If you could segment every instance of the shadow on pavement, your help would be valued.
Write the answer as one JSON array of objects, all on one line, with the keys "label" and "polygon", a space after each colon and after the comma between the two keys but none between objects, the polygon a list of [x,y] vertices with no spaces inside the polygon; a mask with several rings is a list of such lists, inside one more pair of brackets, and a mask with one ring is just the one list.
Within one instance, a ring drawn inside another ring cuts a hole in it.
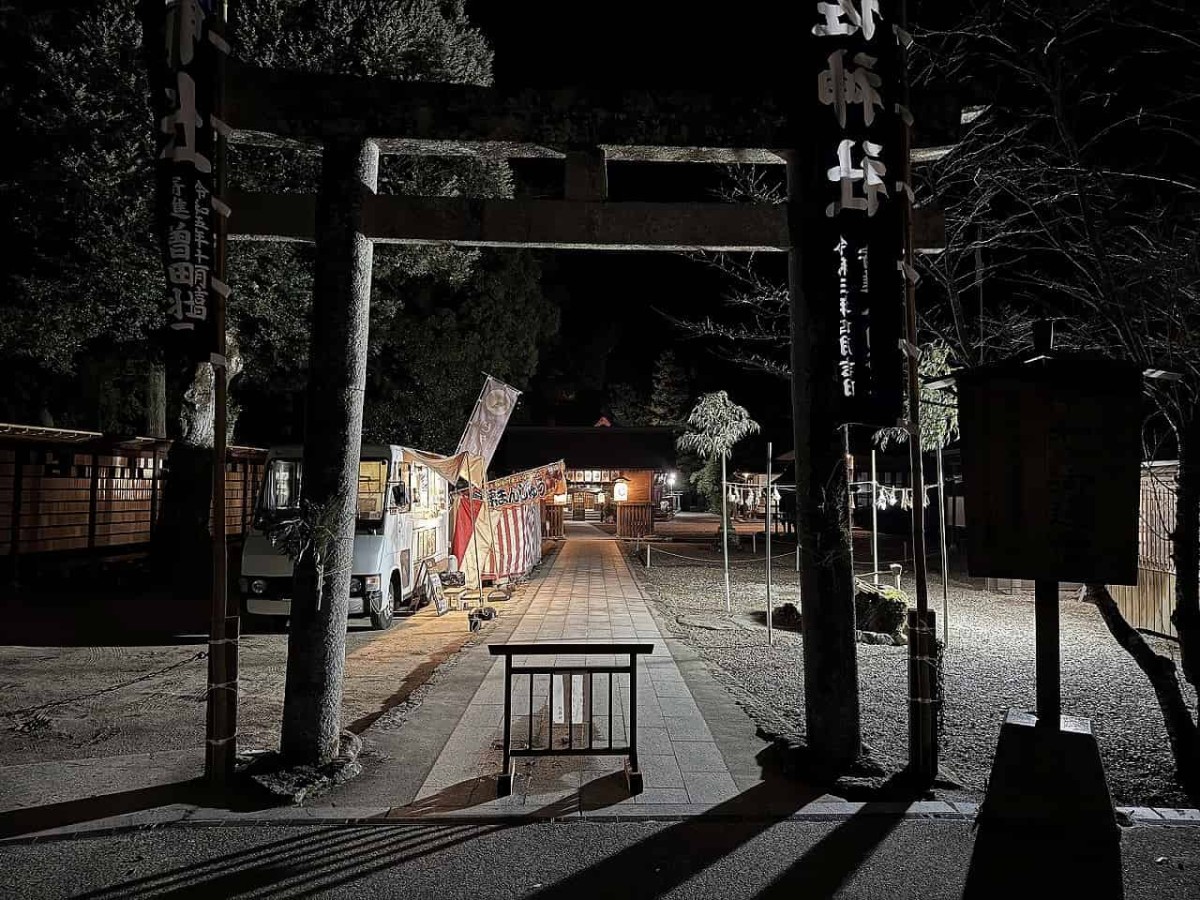
[{"label": "shadow on pavement", "polygon": [[425,797],[414,800],[407,805],[390,809],[384,818],[403,818],[440,815],[448,811],[462,810],[496,799],[496,776],[480,776],[457,783]]},{"label": "shadow on pavement", "polygon": [[[710,809],[702,816],[678,822],[637,843],[532,895],[539,900],[567,900],[594,892],[597,885],[621,885],[621,896],[638,900],[651,900],[666,894],[823,795],[825,789],[779,776],[775,748],[768,747],[757,755],[765,780]],[[571,812],[589,802],[589,788],[594,802],[604,806],[605,795],[614,796],[620,787],[609,775],[585,785],[579,796],[536,810],[535,817]],[[892,826],[877,837],[862,834],[861,852],[844,856],[860,860],[866,857]],[[720,827],[714,827],[714,820],[720,820]]]},{"label": "shadow on pavement", "polygon": [[301,836],[266,843],[232,853],[219,853],[212,858],[156,874],[132,879],[78,896],[77,900],[106,900],[120,898],[194,898],[200,900],[249,894],[296,897],[325,893],[337,887],[477,839],[510,826],[434,824],[321,828]]},{"label": "shadow on pavement", "polygon": [[185,781],[8,811],[0,813],[0,839],[16,837],[50,829],[82,824],[112,817],[141,812],[177,804],[224,808],[236,812],[254,812],[278,805],[277,801],[251,782],[240,782],[225,795],[217,794],[208,787],[202,778]]},{"label": "shadow on pavement", "polygon": [[1119,828],[1103,833],[1083,822],[1079,828],[1038,826],[1030,823],[986,819],[979,822],[964,893],[964,900],[989,900],[994,897],[1060,897],[1077,896],[1095,900],[1120,900],[1125,896]]},{"label": "shadow on pavement", "polygon": [[167,592],[132,589],[119,591],[108,587],[80,586],[51,588],[39,591],[23,590],[18,594],[9,593],[0,600],[0,621],[4,622],[2,644],[13,646],[68,647],[109,646],[145,646],[198,644],[207,643],[208,622],[199,604],[182,604]]},{"label": "shadow on pavement", "polygon": [[454,649],[436,653],[419,666],[405,676],[397,690],[382,701],[379,708],[358,718],[353,722],[345,726],[346,730],[360,736],[380,718],[396,706],[405,701],[416,689],[424,684],[439,666],[458,651]]},{"label": "shadow on pavement", "polygon": [[782,874],[756,896],[756,900],[780,900],[796,898],[833,898],[905,816],[896,810],[895,804],[889,803],[882,809],[868,802],[860,811],[840,824],[808,850]]}]

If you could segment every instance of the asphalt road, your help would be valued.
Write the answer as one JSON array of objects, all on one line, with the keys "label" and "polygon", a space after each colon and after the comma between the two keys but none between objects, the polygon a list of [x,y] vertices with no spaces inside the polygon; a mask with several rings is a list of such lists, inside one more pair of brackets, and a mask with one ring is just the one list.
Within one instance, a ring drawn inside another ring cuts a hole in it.
[{"label": "asphalt road", "polygon": [[824,823],[696,820],[675,823],[581,822],[252,827],[186,826],[120,834],[0,845],[0,896],[16,898],[282,897],[527,898],[550,900],[584,897],[687,898],[920,898],[1084,896],[1193,900],[1200,895],[1200,827],[1138,827],[1123,830],[1120,840],[1121,875],[1113,865],[1117,853],[1083,861],[1043,840],[1021,847],[998,845],[963,822],[941,822],[874,815]]}]

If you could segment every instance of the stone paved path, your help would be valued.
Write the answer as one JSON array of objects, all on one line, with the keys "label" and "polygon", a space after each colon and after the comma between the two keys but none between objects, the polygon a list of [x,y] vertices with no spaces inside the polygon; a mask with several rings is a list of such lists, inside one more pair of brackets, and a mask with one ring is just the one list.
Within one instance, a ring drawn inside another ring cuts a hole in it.
[{"label": "stone paved path", "polygon": [[[645,791],[630,799],[624,785],[624,757],[550,757],[518,759],[512,797],[495,800],[495,776],[502,768],[503,704],[503,660],[497,658],[419,791],[413,806],[425,811],[523,806],[531,812],[582,799],[604,805],[715,805],[734,797],[739,791],[712,734],[658,628],[616,541],[568,540],[547,574],[537,583],[527,611],[508,639],[512,642],[549,641],[651,642],[654,655],[638,657],[637,740]],[[517,677],[511,721],[515,747],[525,745],[532,727],[535,746],[545,746],[549,724],[549,678],[537,677],[532,688],[533,721],[527,677]],[[610,734],[607,675],[594,675],[591,699],[595,742],[604,746]],[[610,731],[618,747],[628,739],[628,675],[616,675]],[[565,743],[566,731],[562,696],[567,678],[555,677],[556,744]],[[576,655],[553,658],[556,665],[618,663],[610,657]],[[577,702],[572,740],[586,743],[585,702]],[[573,694],[585,693],[584,676],[575,676]],[[535,658],[513,659],[518,667]]]}]

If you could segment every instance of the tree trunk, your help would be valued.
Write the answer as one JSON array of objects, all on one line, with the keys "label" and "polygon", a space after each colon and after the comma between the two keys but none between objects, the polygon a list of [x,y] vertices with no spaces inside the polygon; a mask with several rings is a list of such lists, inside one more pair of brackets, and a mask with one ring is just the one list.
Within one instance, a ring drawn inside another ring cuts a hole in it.
[{"label": "tree trunk", "polygon": [[1200,698],[1200,411],[1189,410],[1190,418],[1177,429],[1179,467],[1177,476],[1175,521],[1171,536],[1176,579],[1175,608],[1171,618],[1180,640],[1180,652],[1183,675]]},{"label": "tree trunk", "polygon": [[312,552],[304,554],[295,569],[281,742],[282,755],[291,763],[317,765],[329,761],[338,751],[349,590],[353,550],[365,380],[373,244],[362,235],[361,216],[365,197],[377,188],[379,148],[369,141],[345,140],[325,143],[317,215],[312,332],[306,405],[303,489],[305,500],[323,511],[323,520],[330,524],[323,569],[319,573]]},{"label": "tree trunk", "polygon": [[806,738],[815,760],[833,772],[843,770],[858,757],[861,747],[852,564],[845,461],[835,402],[840,393],[837,368],[838,326],[832,313],[837,311],[836,297],[806,296],[805,258],[820,258],[811,240],[804,244],[806,218],[819,221],[824,210],[801,197],[804,162],[794,153],[787,160],[789,223],[793,244],[789,254],[789,278],[791,326],[792,393],[797,497],[797,533],[801,548],[801,595],[805,673]]},{"label": "tree trunk", "polygon": [[164,463],[162,503],[160,521],[153,534],[151,553],[156,580],[170,590],[171,602],[169,614],[180,627],[207,628],[212,580],[212,545],[209,525],[212,499],[212,449],[175,439],[171,444]]},{"label": "tree trunk", "polygon": [[[147,425],[159,429],[155,420],[162,416],[161,430],[149,436],[165,435],[168,397],[178,398],[174,437],[167,455],[161,520],[155,534],[152,549],[153,564],[160,582],[170,586],[181,624],[199,626],[208,621],[212,579],[212,550],[210,524],[212,505],[212,472],[216,394],[213,367],[207,362],[198,364],[182,363],[175,365],[169,377],[165,366],[157,363],[150,368],[147,386]],[[227,339],[227,383],[240,373],[243,362],[231,335]],[[231,440],[236,414],[228,414],[227,438]]]},{"label": "tree trunk", "polygon": [[1194,804],[1200,804],[1200,729],[1192,719],[1172,660],[1155,653],[1140,634],[1128,624],[1105,585],[1089,584],[1084,586],[1082,599],[1095,604],[1111,634],[1130,655],[1148,678],[1155,692],[1163,717],[1176,767],[1179,783]]}]

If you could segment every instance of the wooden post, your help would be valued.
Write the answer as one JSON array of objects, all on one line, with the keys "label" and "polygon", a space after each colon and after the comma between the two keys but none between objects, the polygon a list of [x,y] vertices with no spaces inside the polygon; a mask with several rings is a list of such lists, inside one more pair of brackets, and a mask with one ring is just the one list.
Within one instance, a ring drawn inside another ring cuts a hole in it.
[{"label": "wooden post", "polygon": [[[907,273],[912,270],[914,255],[913,203],[903,191],[896,191],[902,209],[905,275],[906,363],[909,412],[908,418],[910,461],[912,476],[912,525],[917,617],[922,624],[928,621],[928,601],[924,506],[925,486],[921,441],[920,388],[915,284]],[[919,729],[921,741],[933,738],[930,665],[915,666],[911,673],[917,680],[910,691],[913,707],[909,722]],[[917,742],[910,740],[909,770],[919,784],[930,785],[936,777],[936,748],[918,746]],[[901,179],[906,186],[911,184],[912,127],[905,124],[901,129]],[[910,108],[910,94],[908,72],[908,51],[901,43],[901,106]],[[900,0],[900,28],[907,31],[907,2]]]},{"label": "wooden post", "polygon": [[150,486],[150,517],[148,533],[149,541],[153,541],[158,522],[159,505],[160,471],[160,449],[157,445],[153,450]]},{"label": "wooden post", "polygon": [[11,562],[9,576],[11,584],[16,585],[18,581],[21,540],[21,519],[23,500],[23,483],[26,464],[29,451],[24,448],[17,448],[14,452],[14,466],[12,503],[10,523],[10,558]]},{"label": "wooden post", "polygon": [[98,499],[100,476],[100,458],[98,452],[93,452],[90,457],[87,538],[87,548],[90,552],[95,547],[98,506]]},{"label": "wooden post", "polygon": [[1035,585],[1035,657],[1036,691],[1038,725],[1056,730],[1060,728],[1061,706],[1059,626],[1059,598],[1058,583],[1054,581],[1036,580]]},{"label": "wooden post", "polygon": [[[772,595],[771,518],[770,496],[768,492],[766,506],[765,551],[766,563],[766,605],[768,644],[773,646]],[[772,442],[767,443],[767,468],[766,473],[768,491],[771,483]]]},{"label": "wooden post", "polygon": [[[226,216],[215,216],[213,273],[218,282],[211,294],[211,309],[214,321],[215,345],[211,359],[214,379],[214,418],[212,476],[212,584],[208,700],[210,730],[206,743],[206,776],[211,787],[221,789],[227,786],[233,774],[236,750],[238,655],[236,647],[230,651],[230,641],[236,644],[240,628],[235,624],[230,632],[227,590],[227,572],[225,466],[227,454],[227,433],[226,290],[226,247],[228,230]],[[223,202],[227,193],[227,156],[225,139],[218,131],[215,146],[214,196]],[[216,119],[224,117],[225,53],[217,52],[216,83],[213,108]],[[215,31],[223,36],[226,6],[223,1],[219,6]]]},{"label": "wooden post", "polygon": [[242,470],[242,510],[241,531],[244,538],[249,531],[253,514],[252,492],[250,475],[251,469],[250,459],[244,459]]},{"label": "wooden post", "polygon": [[[909,644],[909,676],[910,694],[909,717],[909,746],[910,772],[917,778],[921,772],[933,772],[935,777],[938,767],[938,744],[935,733],[936,719],[936,706],[933,688],[936,684],[936,642],[935,613],[927,610],[924,615],[911,608],[908,612]],[[928,686],[928,695],[916,692],[924,681]]]},{"label": "wooden post", "polygon": [[[807,738],[816,760],[831,770],[844,769],[860,755],[861,741],[852,571],[849,544],[846,469],[835,404],[839,395],[837,297],[817,287],[827,281],[807,266],[829,265],[830,248],[823,245],[808,223],[824,220],[825,212],[821,197],[805,197],[805,183],[821,184],[827,176],[816,153],[786,152],[788,211],[791,246],[788,255],[791,334],[792,396],[797,501],[796,518],[802,606]],[[810,281],[816,293],[808,297]]]}]

